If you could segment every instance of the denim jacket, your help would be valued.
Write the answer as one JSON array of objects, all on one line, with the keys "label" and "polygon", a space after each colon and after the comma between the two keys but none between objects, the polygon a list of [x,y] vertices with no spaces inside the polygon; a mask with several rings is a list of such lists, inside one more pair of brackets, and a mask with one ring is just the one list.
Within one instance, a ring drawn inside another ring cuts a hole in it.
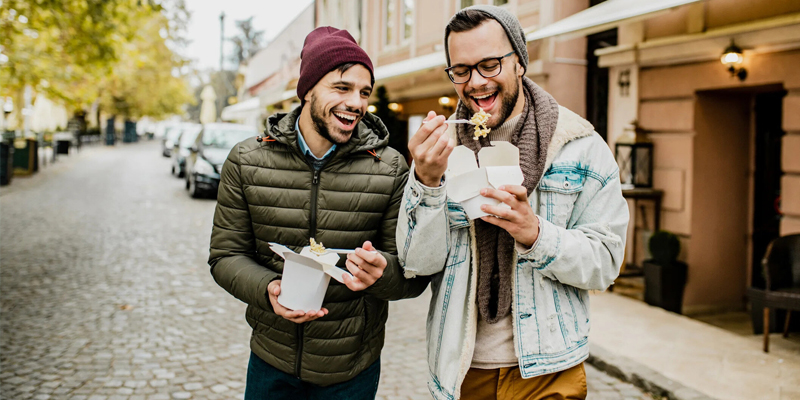
[{"label": "denim jacket", "polygon": [[[559,107],[558,123],[549,147],[544,176],[528,200],[539,219],[540,232],[536,243],[529,250],[516,245],[512,309],[514,345],[522,377],[527,378],[561,371],[581,363],[588,357],[589,309],[588,290],[605,290],[617,277],[623,260],[629,211],[621,192],[618,168],[608,146],[587,121],[565,108]],[[419,275],[430,276],[433,294],[427,320],[427,349],[430,378],[428,385],[434,398],[452,400],[460,398],[460,387],[472,361],[477,325],[476,289],[477,285],[475,231],[461,206],[446,197],[446,181],[438,188],[426,187],[416,180],[412,165],[401,206],[397,228],[397,240],[400,261],[407,279]]]}]

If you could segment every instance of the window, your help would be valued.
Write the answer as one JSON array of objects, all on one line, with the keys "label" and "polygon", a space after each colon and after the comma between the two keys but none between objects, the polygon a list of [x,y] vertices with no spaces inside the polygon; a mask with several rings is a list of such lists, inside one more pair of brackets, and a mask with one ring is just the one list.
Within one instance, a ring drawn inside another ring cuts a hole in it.
[{"label": "window", "polygon": [[508,2],[508,0],[494,0],[494,5],[498,6],[507,4]]},{"label": "window", "polygon": [[394,39],[395,18],[396,0],[384,0],[384,11],[385,33],[385,39],[384,43],[387,47],[392,44]]},{"label": "window", "polygon": [[414,18],[414,0],[403,0],[404,9],[403,14],[403,20],[404,32],[403,39],[409,39],[412,34]]},{"label": "window", "polygon": [[460,8],[462,9],[474,5],[474,0],[460,0]]}]

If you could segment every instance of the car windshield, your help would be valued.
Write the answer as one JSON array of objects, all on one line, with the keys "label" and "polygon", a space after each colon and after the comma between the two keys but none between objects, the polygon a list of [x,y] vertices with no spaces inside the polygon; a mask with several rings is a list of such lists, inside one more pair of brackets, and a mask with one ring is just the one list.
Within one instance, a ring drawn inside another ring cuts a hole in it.
[{"label": "car windshield", "polygon": [[223,149],[231,149],[233,146],[242,141],[257,134],[256,129],[250,130],[239,127],[235,128],[208,128],[203,135],[203,145]]},{"label": "car windshield", "polygon": [[191,147],[201,130],[201,127],[192,127],[183,129],[183,133],[180,138],[180,146],[186,148]]}]

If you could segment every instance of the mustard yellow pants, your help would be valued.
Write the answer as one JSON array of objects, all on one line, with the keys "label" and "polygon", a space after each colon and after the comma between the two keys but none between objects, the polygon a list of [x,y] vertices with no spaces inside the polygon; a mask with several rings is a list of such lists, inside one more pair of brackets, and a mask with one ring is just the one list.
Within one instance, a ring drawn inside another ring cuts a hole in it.
[{"label": "mustard yellow pants", "polygon": [[552,400],[585,399],[587,395],[587,386],[584,365],[582,364],[560,372],[526,379],[522,378],[518,367],[503,368],[487,370],[471,368],[468,372],[461,387],[461,400]]}]

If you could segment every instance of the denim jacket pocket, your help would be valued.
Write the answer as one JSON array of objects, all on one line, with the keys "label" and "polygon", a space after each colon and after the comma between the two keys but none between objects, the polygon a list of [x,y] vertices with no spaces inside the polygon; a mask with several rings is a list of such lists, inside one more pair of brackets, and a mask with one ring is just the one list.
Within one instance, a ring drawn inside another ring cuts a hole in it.
[{"label": "denim jacket pocket", "polygon": [[466,228],[470,226],[470,221],[465,211],[460,203],[448,199],[446,203],[448,220],[450,230],[457,229]]},{"label": "denim jacket pocket", "polygon": [[540,209],[540,215],[544,216],[547,220],[556,225],[561,227],[568,228],[569,220],[577,197],[584,188],[585,175],[581,173],[579,167],[570,165],[560,166],[553,165],[545,174],[542,178],[539,184],[540,199],[539,203]]}]

